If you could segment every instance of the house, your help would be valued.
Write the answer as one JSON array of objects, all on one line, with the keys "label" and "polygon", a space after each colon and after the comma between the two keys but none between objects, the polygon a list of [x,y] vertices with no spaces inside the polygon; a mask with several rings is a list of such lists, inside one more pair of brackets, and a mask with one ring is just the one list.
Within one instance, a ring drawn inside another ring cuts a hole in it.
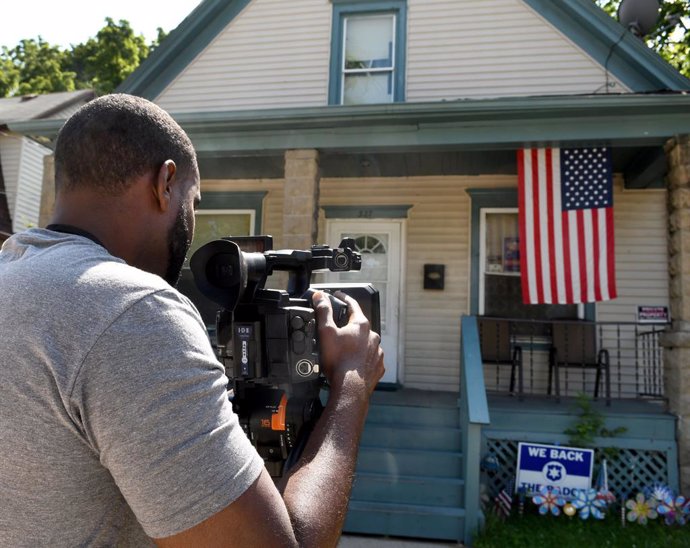
[{"label": "house", "polygon": [[73,92],[62,92],[40,95],[19,96],[0,99],[0,242],[11,234],[31,226],[38,226],[43,184],[43,159],[52,153],[45,142],[36,141],[8,129],[8,125],[18,122],[33,120],[64,120],[70,113],[95,96],[92,90],[82,90]]},{"label": "house", "polygon": [[[651,340],[653,355],[663,352],[665,391],[655,390],[672,411],[640,399],[639,372],[627,362],[612,363],[613,400],[607,419],[631,425],[625,441],[630,461],[619,474],[658,457],[665,481],[678,483],[686,492],[690,486],[690,433],[681,418],[687,415],[690,291],[685,280],[690,232],[686,206],[690,172],[690,82],[589,0],[280,0],[204,0],[118,90],[147,97],[171,112],[192,138],[199,156],[203,195],[194,246],[226,234],[272,234],[277,248],[307,248],[316,241],[335,245],[344,234],[356,237],[365,262],[360,279],[374,282],[382,294],[382,336],[386,359],[385,385],[399,389],[376,393],[364,438],[346,531],[469,540],[480,519],[478,483],[481,457],[501,451],[507,463],[517,440],[567,442],[562,433],[573,410],[554,400],[546,356],[554,317],[612,326],[634,329],[640,309],[670,310],[671,321],[661,338],[656,331],[613,336],[615,341]],[[507,269],[505,243],[515,243],[518,232],[518,151],[532,147],[604,147],[612,151],[617,297],[612,300],[560,307],[522,305],[516,263]],[[484,386],[508,393],[508,376],[480,358],[475,316],[494,316],[545,323],[545,331],[525,335],[523,398],[487,398]],[[9,127],[25,135],[55,136],[59,123],[23,122]],[[571,384],[591,390],[593,377],[575,374]]]}]

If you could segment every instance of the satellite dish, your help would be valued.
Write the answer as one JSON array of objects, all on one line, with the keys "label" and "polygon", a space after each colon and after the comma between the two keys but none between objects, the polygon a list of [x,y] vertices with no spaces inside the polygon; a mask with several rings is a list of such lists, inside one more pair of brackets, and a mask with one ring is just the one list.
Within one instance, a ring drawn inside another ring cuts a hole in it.
[{"label": "satellite dish", "polygon": [[618,18],[621,24],[637,36],[640,37],[647,35],[656,25],[658,20],[660,7],[658,0],[622,0],[619,6],[618,13]]}]

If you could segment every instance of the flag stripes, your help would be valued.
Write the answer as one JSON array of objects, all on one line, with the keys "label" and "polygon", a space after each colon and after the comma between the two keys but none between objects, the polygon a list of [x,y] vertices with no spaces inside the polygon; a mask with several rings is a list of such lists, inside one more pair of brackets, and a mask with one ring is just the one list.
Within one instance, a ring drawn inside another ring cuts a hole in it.
[{"label": "flag stripes", "polygon": [[613,233],[612,191],[610,153],[607,149],[561,149],[540,148],[522,150],[518,152],[520,253],[523,302],[530,304],[570,304],[608,300],[616,297]]}]

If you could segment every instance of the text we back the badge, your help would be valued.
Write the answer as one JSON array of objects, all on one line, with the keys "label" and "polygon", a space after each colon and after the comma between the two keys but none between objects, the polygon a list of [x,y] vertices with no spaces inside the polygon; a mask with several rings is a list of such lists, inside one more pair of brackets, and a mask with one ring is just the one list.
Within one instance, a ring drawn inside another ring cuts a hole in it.
[{"label": "text we back the badge", "polygon": [[518,446],[517,476],[515,484],[516,491],[523,489],[530,493],[538,492],[542,486],[550,486],[559,487],[564,497],[573,496],[575,490],[582,489],[589,489],[591,485],[593,465],[593,449],[587,449],[520,442]]}]

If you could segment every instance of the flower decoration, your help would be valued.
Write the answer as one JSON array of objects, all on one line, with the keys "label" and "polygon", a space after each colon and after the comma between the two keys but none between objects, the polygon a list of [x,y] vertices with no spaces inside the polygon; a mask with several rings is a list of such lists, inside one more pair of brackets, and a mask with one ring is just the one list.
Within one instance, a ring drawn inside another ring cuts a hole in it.
[{"label": "flower decoration", "polygon": [[689,508],[684,497],[679,495],[675,498],[672,493],[666,496],[663,501],[660,502],[657,508],[657,512],[664,517],[665,523],[668,525],[676,524],[683,525],[687,522]]},{"label": "flower decoration", "polygon": [[575,508],[579,510],[580,516],[583,520],[588,519],[591,515],[597,519],[603,519],[604,515],[603,511],[606,507],[606,504],[604,500],[597,498],[597,489],[578,489],[572,504]]},{"label": "flower decoration", "polygon": [[644,488],[644,495],[649,499],[654,499],[658,503],[662,502],[665,498],[669,496],[673,496],[672,490],[666,485],[660,483],[656,483],[649,487]]},{"label": "flower decoration", "polygon": [[635,498],[627,501],[625,505],[628,509],[627,516],[627,520],[631,522],[636,521],[638,524],[645,525],[649,519],[656,519],[658,515],[656,509],[657,503],[655,499],[649,499],[642,493],[638,493]]},{"label": "flower decoration", "polygon": [[539,506],[539,513],[542,515],[546,515],[550,513],[555,516],[560,515],[560,507],[567,503],[561,494],[560,487],[544,486],[539,490],[539,494],[537,494],[532,497],[532,501]]}]

